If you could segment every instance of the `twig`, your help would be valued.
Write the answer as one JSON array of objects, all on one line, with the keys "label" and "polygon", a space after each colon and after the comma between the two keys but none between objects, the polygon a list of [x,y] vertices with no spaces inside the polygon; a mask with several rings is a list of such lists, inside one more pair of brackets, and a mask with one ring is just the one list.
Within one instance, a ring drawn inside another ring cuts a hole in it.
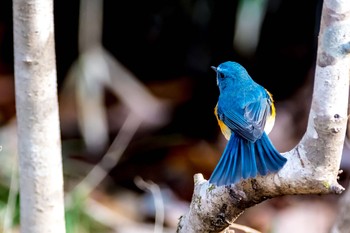
[{"label": "twig", "polygon": [[134,182],[139,188],[145,191],[148,191],[152,193],[155,205],[155,224],[154,233],[161,233],[163,232],[164,218],[164,205],[163,200],[159,186],[151,181],[145,181],[140,177],[135,177]]},{"label": "twig", "polygon": [[237,229],[245,232],[246,233],[261,233],[261,232],[249,227],[242,225],[234,223],[230,223],[229,229],[230,228]]},{"label": "twig", "polygon": [[103,0],[95,1],[97,0],[80,0],[79,24],[79,48],[80,54],[96,46],[101,46],[102,31],[103,19]]},{"label": "twig", "polygon": [[85,195],[88,196],[108,174],[108,173],[118,162],[121,156],[126,149],[130,142],[132,138],[135,134],[141,123],[141,120],[132,113],[130,113],[126,119],[119,132],[109,149],[98,164],[96,164],[83,180],[76,186],[72,192],[79,190],[79,191],[83,190]]}]

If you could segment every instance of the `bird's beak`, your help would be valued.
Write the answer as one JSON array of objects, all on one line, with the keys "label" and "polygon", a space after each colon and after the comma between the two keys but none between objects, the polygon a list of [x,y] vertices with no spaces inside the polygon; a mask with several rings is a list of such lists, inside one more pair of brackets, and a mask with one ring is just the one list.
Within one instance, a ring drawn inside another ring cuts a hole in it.
[{"label": "bird's beak", "polygon": [[217,72],[217,67],[213,66],[211,66],[212,69],[216,72]]}]

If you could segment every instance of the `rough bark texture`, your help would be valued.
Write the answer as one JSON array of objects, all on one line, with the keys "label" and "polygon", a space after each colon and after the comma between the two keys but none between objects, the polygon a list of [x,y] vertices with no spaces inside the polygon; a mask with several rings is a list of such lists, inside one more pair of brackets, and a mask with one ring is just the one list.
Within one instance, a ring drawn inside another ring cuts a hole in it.
[{"label": "rough bark texture", "polygon": [[54,41],[53,18],[53,0],[13,0],[14,34],[15,76],[16,106],[17,113],[20,181],[20,190],[21,232],[32,233],[65,232],[63,190],[63,181],[61,155],[61,147],[58,109]]},{"label": "rough bark texture", "polygon": [[348,101],[350,60],[348,54],[350,50],[350,1],[342,0],[324,0],[321,24],[319,36],[317,60],[313,98],[309,118],[307,131],[298,146],[283,155],[288,159],[287,164],[276,174],[272,174],[254,179],[245,180],[234,185],[217,187],[208,183],[201,174],[195,175],[195,187],[189,212],[180,218],[177,232],[195,233],[204,232],[224,232],[231,222],[235,221],[244,210],[267,199],[282,195],[299,194],[317,194],[340,193],[344,190],[337,182],[338,173],[346,127]]}]

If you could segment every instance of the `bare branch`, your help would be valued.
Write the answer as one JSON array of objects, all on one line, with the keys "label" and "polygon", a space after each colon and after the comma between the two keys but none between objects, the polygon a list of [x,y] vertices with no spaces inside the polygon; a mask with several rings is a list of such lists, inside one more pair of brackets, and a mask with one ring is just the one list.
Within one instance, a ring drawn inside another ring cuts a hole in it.
[{"label": "bare branch", "polygon": [[139,188],[145,191],[149,191],[153,195],[155,206],[156,213],[155,214],[155,224],[154,233],[161,233],[163,232],[164,218],[164,206],[163,199],[161,193],[160,187],[156,184],[151,181],[145,181],[140,177],[135,177],[134,182]]},{"label": "bare branch", "polygon": [[67,198],[67,199],[72,197],[70,196],[76,192],[80,191],[84,197],[88,196],[106,177],[112,168],[115,167],[124,152],[141,124],[141,120],[137,117],[130,113],[126,119],[120,130],[118,134],[115,138],[112,144],[105,155],[102,158],[99,163],[94,166],[93,168],[79,184],[78,184]]}]

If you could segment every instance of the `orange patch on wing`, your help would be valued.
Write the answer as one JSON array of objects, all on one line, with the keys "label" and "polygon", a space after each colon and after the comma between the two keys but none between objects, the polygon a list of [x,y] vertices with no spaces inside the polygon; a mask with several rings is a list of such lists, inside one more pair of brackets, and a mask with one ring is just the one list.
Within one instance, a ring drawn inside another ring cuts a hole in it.
[{"label": "orange patch on wing", "polygon": [[222,121],[218,118],[217,109],[217,104],[214,109],[214,113],[218,122],[218,124],[220,128],[222,133],[228,141],[230,138],[231,134],[231,130],[225,125],[223,121]]},{"label": "orange patch on wing", "polygon": [[271,109],[271,113],[270,117],[275,118],[276,114],[276,110],[274,105],[274,101],[271,93],[265,89],[269,96],[271,101],[271,107],[270,105]]},{"label": "orange patch on wing", "polygon": [[275,122],[276,112],[275,106],[274,105],[274,101],[272,97],[272,94],[265,89],[268,94],[270,98],[271,103],[270,108],[271,108],[271,112],[270,116],[267,117],[265,128],[265,131],[268,135],[270,133],[272,129]]}]

